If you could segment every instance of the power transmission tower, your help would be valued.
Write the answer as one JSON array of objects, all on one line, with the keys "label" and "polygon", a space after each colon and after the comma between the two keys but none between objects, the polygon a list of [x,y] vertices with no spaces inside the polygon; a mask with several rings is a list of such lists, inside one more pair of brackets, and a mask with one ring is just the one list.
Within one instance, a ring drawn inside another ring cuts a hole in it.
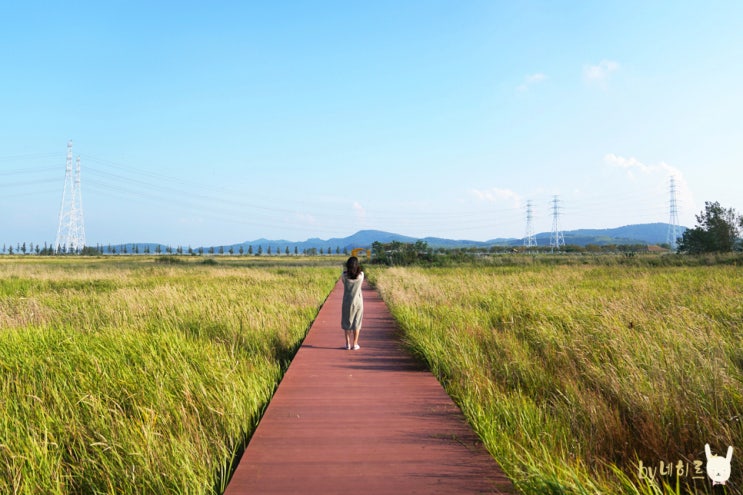
[{"label": "power transmission tower", "polygon": [[534,235],[532,223],[532,213],[533,213],[531,200],[528,200],[526,206],[526,235],[524,239],[524,246],[528,248],[537,246],[537,241]]},{"label": "power transmission tower", "polygon": [[670,248],[675,251],[677,247],[677,242],[679,229],[678,220],[678,214],[676,194],[675,176],[670,176],[670,209],[669,222],[667,234],[667,244],[669,244]]},{"label": "power transmission tower", "polygon": [[74,220],[71,224],[72,233],[71,237],[73,245],[78,249],[85,247],[86,241],[84,222],[81,186],[81,169],[80,158],[78,155],[76,163],[75,185],[72,205],[73,205]]},{"label": "power transmission tower", "polygon": [[550,237],[550,244],[553,253],[556,248],[559,252],[560,247],[565,245],[564,235],[563,234],[559,227],[559,214],[560,210],[558,197],[553,195],[552,205],[553,219],[551,236]]},{"label": "power transmission tower", "polygon": [[57,253],[63,250],[67,252],[80,252],[86,243],[83,217],[80,170],[81,172],[80,160],[78,156],[75,169],[73,169],[72,141],[68,141],[65,174],[65,180],[59,216],[57,235],[54,248]]}]

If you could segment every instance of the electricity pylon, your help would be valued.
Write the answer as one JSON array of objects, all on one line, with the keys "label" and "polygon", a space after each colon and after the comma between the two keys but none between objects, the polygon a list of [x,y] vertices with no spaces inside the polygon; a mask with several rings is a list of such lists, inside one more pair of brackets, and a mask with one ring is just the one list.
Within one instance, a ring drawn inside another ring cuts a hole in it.
[{"label": "electricity pylon", "polygon": [[533,231],[532,218],[533,218],[532,213],[532,204],[531,200],[528,200],[526,206],[526,235],[524,239],[524,246],[528,248],[537,246],[537,241]]},{"label": "electricity pylon", "polygon": [[553,196],[552,205],[553,217],[552,230],[550,238],[550,244],[553,253],[556,248],[559,252],[560,247],[565,245],[564,235],[560,229],[559,224],[559,201],[557,196]]},{"label": "electricity pylon", "polygon": [[677,243],[679,228],[678,221],[678,213],[676,195],[675,176],[670,176],[670,203],[669,222],[666,241],[670,248],[675,251],[677,247]]},{"label": "electricity pylon", "polygon": [[77,160],[76,166],[73,170],[72,141],[68,141],[65,174],[65,180],[59,216],[57,234],[54,247],[56,252],[79,252],[85,245],[86,240],[84,227],[81,188],[81,169],[79,156]]}]

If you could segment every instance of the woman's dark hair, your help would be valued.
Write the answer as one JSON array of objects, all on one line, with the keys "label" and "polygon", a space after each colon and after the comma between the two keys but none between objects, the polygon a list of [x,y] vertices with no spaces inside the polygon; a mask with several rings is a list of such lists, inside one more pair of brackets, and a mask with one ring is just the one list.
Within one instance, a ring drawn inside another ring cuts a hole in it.
[{"label": "woman's dark hair", "polygon": [[346,262],[347,275],[349,279],[356,279],[361,271],[358,258],[352,255]]}]

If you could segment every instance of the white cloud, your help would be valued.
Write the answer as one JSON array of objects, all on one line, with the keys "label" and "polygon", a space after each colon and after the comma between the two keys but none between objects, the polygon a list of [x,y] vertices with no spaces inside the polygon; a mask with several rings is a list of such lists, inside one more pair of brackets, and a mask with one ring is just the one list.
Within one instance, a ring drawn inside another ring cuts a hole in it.
[{"label": "white cloud", "polygon": [[658,180],[655,182],[661,184],[664,189],[670,186],[669,178],[674,177],[677,200],[680,202],[680,207],[685,208],[694,208],[695,203],[693,194],[689,185],[683,173],[680,169],[665,162],[661,162],[657,164],[646,164],[634,157],[627,158],[610,153],[605,155],[604,160],[609,166],[621,169],[625,171],[629,180],[636,181],[638,177],[637,172],[644,177]]},{"label": "white cloud", "polygon": [[546,79],[546,75],[542,73],[538,73],[527,76],[526,81],[528,83],[535,83],[543,81]]},{"label": "white cloud", "polygon": [[355,201],[352,206],[353,209],[356,214],[357,220],[362,223],[364,223],[366,219],[366,211],[361,204],[357,201]]},{"label": "white cloud", "polygon": [[599,64],[584,66],[583,73],[584,79],[590,84],[595,84],[605,88],[611,74],[619,70],[620,66],[618,62],[606,60],[602,60]]},{"label": "white cloud", "polygon": [[203,218],[194,216],[192,217],[181,217],[178,219],[178,223],[182,225],[192,226],[195,225],[202,225],[205,223]]},{"label": "white cloud", "polygon": [[626,170],[629,178],[634,179],[633,171],[639,171],[646,175],[658,172],[662,172],[669,176],[672,175],[678,178],[683,178],[683,174],[681,170],[665,162],[661,162],[656,165],[648,165],[640,161],[634,157],[626,158],[611,153],[604,156],[605,162],[611,166]]},{"label": "white cloud", "polygon": [[624,169],[627,173],[628,178],[633,181],[636,177],[634,172],[637,171],[647,174],[653,171],[653,167],[644,164],[635,158],[633,157],[627,158],[615,155],[616,154],[608,154],[604,156],[604,161],[611,166],[618,168]]},{"label": "white cloud", "polygon": [[546,80],[547,76],[542,73],[534,73],[536,74],[527,75],[525,78],[523,83],[519,85],[516,89],[521,92],[526,91],[532,86],[540,83]]},{"label": "white cloud", "polygon": [[472,189],[471,192],[473,196],[482,201],[493,202],[512,202],[515,207],[519,207],[521,203],[521,198],[519,194],[513,191],[507,189],[493,188],[484,190]]},{"label": "white cloud", "polygon": [[305,213],[296,213],[295,218],[302,224],[312,225],[316,225],[317,223],[317,218],[312,215]]}]

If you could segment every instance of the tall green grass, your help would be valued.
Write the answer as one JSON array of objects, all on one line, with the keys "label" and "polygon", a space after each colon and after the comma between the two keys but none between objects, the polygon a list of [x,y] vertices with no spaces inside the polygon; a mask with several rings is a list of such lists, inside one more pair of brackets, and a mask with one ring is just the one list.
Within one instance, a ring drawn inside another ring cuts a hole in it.
[{"label": "tall green grass", "polygon": [[[693,471],[695,461],[705,461],[704,446],[708,442],[717,453],[723,454],[729,445],[743,449],[743,273],[736,266],[681,267],[603,266],[548,266],[535,264],[516,267],[394,268],[373,271],[371,276],[400,324],[410,348],[426,361],[452,395],[496,459],[524,493],[699,493],[710,489],[705,472],[698,481],[691,472],[676,476],[642,476],[641,467],[683,463]],[[743,493],[743,455],[736,449],[727,493]]]},{"label": "tall green grass", "polygon": [[38,494],[99,493],[220,493],[226,483],[236,454],[242,449],[293,354],[337,278],[337,267],[267,267],[208,265],[193,263],[155,263],[151,257],[126,261],[98,260],[31,261],[15,259],[0,262],[0,493]]}]

